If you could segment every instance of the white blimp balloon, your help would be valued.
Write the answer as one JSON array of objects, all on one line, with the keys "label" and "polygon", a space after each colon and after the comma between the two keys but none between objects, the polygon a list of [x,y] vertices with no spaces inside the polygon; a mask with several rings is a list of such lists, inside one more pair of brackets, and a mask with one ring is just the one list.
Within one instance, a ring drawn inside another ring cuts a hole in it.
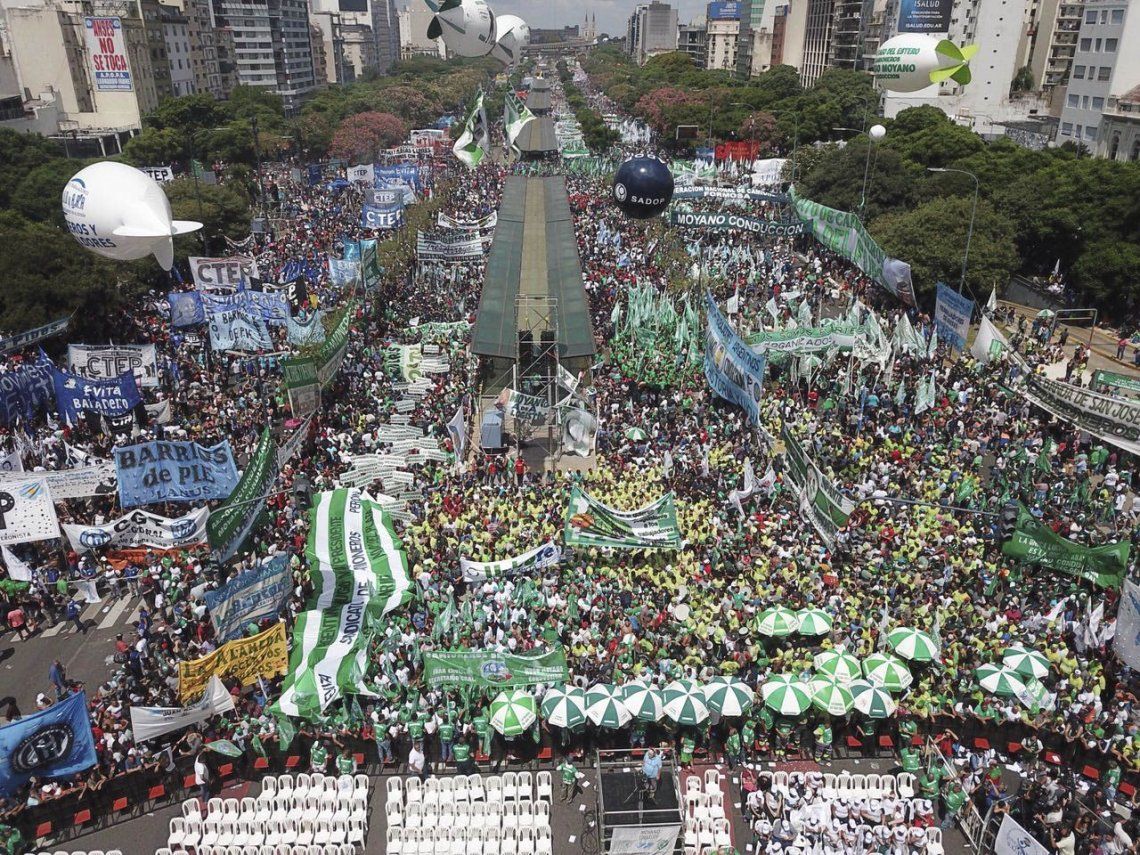
[{"label": "white blimp balloon", "polygon": [[949,40],[921,34],[904,34],[895,37],[882,44],[875,57],[873,71],[876,81],[888,90],[898,92],[913,92],[950,79],[964,86],[972,80],[968,62],[977,53],[978,45],[972,45],[960,49]]},{"label": "white blimp balloon", "polygon": [[529,27],[524,20],[514,15],[505,14],[497,17],[496,26],[498,37],[495,45],[491,52],[491,56],[508,66],[516,64],[521,57],[521,50],[530,42],[530,32]]},{"label": "white blimp balloon", "polygon": [[190,233],[203,227],[199,222],[173,220],[169,200],[157,182],[146,173],[122,163],[106,161],[90,165],[71,178],[62,193],[62,207],[68,230],[81,245],[98,255],[117,260],[135,260],[153,254],[163,268],[169,270],[173,265],[173,236]]},{"label": "white blimp balloon", "polygon": [[427,37],[433,39],[442,37],[446,47],[459,56],[470,57],[486,56],[496,44],[497,31],[495,15],[484,0],[445,0],[441,4],[431,0],[424,0],[435,14],[427,30]]}]

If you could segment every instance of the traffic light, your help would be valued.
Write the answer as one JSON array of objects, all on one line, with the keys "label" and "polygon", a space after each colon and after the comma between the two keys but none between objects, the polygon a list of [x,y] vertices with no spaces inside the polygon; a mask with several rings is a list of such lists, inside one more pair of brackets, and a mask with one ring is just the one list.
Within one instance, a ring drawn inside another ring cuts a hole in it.
[{"label": "traffic light", "polygon": [[312,488],[307,476],[301,474],[294,479],[293,486],[293,490],[296,506],[299,510],[306,511],[312,507]]},{"label": "traffic light", "polygon": [[1002,507],[1000,514],[1000,530],[1001,540],[1006,541],[1012,539],[1016,529],[1019,512],[1018,504],[1015,502],[1010,502]]}]

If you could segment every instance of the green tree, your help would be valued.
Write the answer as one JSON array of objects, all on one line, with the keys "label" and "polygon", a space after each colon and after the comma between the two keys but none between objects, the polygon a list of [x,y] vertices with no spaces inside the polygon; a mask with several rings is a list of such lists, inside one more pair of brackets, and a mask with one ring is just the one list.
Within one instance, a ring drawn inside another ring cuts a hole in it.
[{"label": "green tree", "polygon": [[[829,154],[822,155],[814,166],[806,167],[802,162],[798,169],[797,183],[801,194],[813,200],[842,211],[857,212],[861,201],[868,143],[866,137],[860,137],[843,147],[829,148]],[[866,209],[863,216],[864,222],[869,222],[883,214],[905,209],[913,203],[916,192],[916,178],[922,173],[917,167],[905,161],[893,150],[877,146],[871,152],[871,167],[868,171]],[[800,152],[805,149],[801,141]]]},{"label": "green tree", "polygon": [[[64,160],[64,149],[60,144],[36,134],[25,134],[5,128],[0,130],[0,208],[9,206],[12,193],[30,171],[43,165]],[[71,161],[73,172],[77,172],[84,164]]]},{"label": "green tree", "polygon": [[[930,297],[938,280],[954,286],[960,281],[963,256],[973,201],[963,196],[933,200],[908,211],[881,216],[870,224],[869,231],[887,254],[909,262],[916,295]],[[1018,267],[1019,259],[1010,224],[987,202],[981,201],[978,206],[970,248],[966,284],[975,296],[985,297],[993,286],[1003,284]]]},{"label": "green tree", "polygon": [[53,223],[61,227],[64,223],[61,204],[62,190],[70,179],[86,163],[57,159],[31,169],[20,179],[11,193],[9,201],[10,207],[33,222]]},{"label": "green tree", "polygon": [[170,201],[174,218],[202,222],[204,227],[197,232],[176,239],[176,256],[205,254],[224,254],[223,235],[235,240],[246,237],[250,230],[250,198],[241,188],[241,182],[229,181],[220,185],[207,185],[187,177],[166,184],[164,188]]},{"label": "green tree", "polygon": [[1074,283],[1095,306],[1113,306],[1112,317],[1119,317],[1140,311],[1140,281],[1137,277],[1137,272],[1140,268],[1140,245],[1102,238],[1091,242],[1070,271]]},{"label": "green tree", "polygon": [[136,166],[168,165],[174,162],[184,162],[186,158],[186,135],[195,133],[192,128],[182,128],[168,127],[160,128],[151,126],[143,129],[140,133],[129,140],[123,150],[123,159]]}]

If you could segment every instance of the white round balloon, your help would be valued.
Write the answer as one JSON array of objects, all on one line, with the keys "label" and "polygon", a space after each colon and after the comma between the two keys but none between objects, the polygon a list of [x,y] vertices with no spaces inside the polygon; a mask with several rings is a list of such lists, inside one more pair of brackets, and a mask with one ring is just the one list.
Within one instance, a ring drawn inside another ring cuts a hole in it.
[{"label": "white round balloon", "polygon": [[949,80],[963,85],[970,82],[969,60],[977,51],[977,46],[958,47],[949,40],[922,34],[902,34],[894,37],[881,45],[875,57],[873,71],[876,81],[889,91],[912,92]]},{"label": "white round balloon", "polygon": [[135,260],[153,254],[165,270],[173,266],[173,236],[192,232],[202,227],[200,222],[173,221],[170,203],[159,184],[147,174],[123,163],[105,161],[90,165],[71,178],[62,193],[62,207],[68,229],[80,245],[99,255],[116,260]]},{"label": "white round balloon", "polygon": [[495,15],[484,0],[446,0],[438,9],[428,32],[429,37],[441,37],[448,49],[460,56],[475,57],[487,55],[495,46],[497,31]]},{"label": "white round balloon", "polygon": [[530,42],[530,34],[529,27],[524,20],[514,15],[505,14],[497,17],[496,26],[498,35],[496,43],[490,54],[505,65],[510,66],[516,64],[521,58],[521,50]]}]

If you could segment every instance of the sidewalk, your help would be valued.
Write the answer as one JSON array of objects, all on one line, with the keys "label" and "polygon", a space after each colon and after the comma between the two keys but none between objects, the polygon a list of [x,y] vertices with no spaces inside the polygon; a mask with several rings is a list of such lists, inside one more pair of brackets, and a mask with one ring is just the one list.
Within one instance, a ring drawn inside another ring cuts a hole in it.
[{"label": "sidewalk", "polygon": [[[1057,324],[1057,329],[1064,328],[1069,330],[1069,338],[1065,348],[1071,353],[1071,346],[1080,343],[1088,345],[1091,337],[1091,353],[1089,361],[1089,371],[1107,370],[1133,377],[1140,378],[1140,370],[1132,361],[1134,346],[1129,344],[1125,360],[1118,360],[1115,356],[1119,337],[1116,331],[1106,327],[1090,327],[1064,323],[1063,321]],[[1017,314],[1032,321],[1038,313],[1038,309],[999,299],[999,304],[1012,307]],[[1003,332],[1010,336],[1015,328],[1003,327]]]}]

